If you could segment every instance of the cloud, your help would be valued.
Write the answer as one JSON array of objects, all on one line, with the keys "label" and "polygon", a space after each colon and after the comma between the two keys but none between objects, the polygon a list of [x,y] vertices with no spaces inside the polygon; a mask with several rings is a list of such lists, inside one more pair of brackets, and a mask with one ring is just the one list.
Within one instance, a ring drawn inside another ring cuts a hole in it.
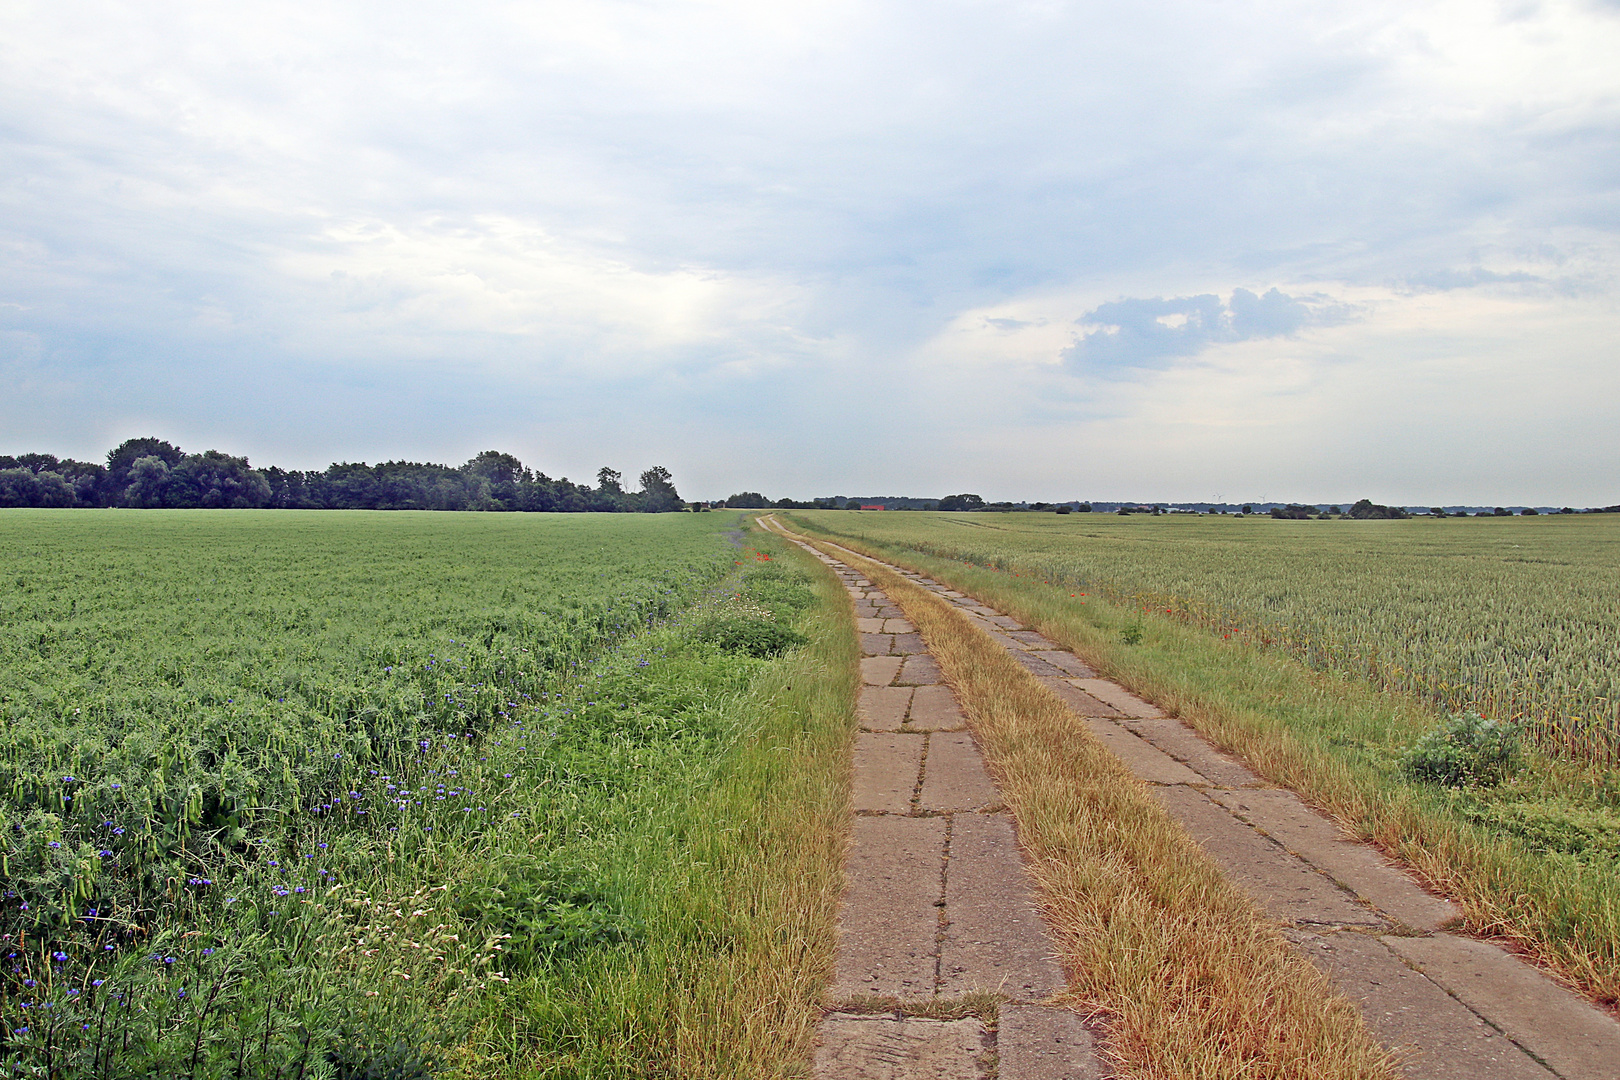
[{"label": "cloud", "polygon": [[988,326],[1002,332],[1014,332],[1026,329],[1040,324],[1030,321],[1007,317],[985,317],[984,323]]},{"label": "cloud", "polygon": [[1544,278],[1524,271],[1496,272],[1476,266],[1466,270],[1446,269],[1408,277],[1405,283],[1408,288],[1415,291],[1445,291],[1470,288],[1490,284],[1528,284],[1544,282]]},{"label": "cloud", "polygon": [[[673,445],[725,492],[926,485],[931,469],[1032,469],[1013,433],[1050,417],[1074,446],[1103,413],[1129,426],[1153,409],[1128,392],[1223,364],[1296,362],[1331,337],[1342,377],[1387,380],[1373,353],[1406,356],[1432,325],[1466,336],[1465,309],[1515,310],[1560,296],[1620,313],[1620,228],[1613,210],[1620,21],[1588,0],[1547,0],[1506,20],[1499,5],[1439,0],[1218,5],[1172,0],[1127,5],[835,0],[553,0],[453,7],[442,0],[289,0],[237,10],[201,0],[0,5],[0,364],[30,391],[0,396],[0,453],[36,449],[88,458],[146,431],[290,464],[409,455],[457,460],[497,444],[551,471],[585,476],[629,446],[656,462]],[[1595,402],[1568,359],[1620,338],[1620,314],[1602,314],[1580,331],[1550,319],[1540,341],[1491,349],[1620,424],[1620,406]],[[882,400],[891,441],[878,453],[849,402]],[[1401,341],[1379,337],[1391,283],[1407,283]],[[987,440],[965,458],[946,454],[971,431]],[[1459,455],[1492,440],[1462,424]],[[1075,379],[1075,372],[1145,372],[1131,379]]]},{"label": "cloud", "polygon": [[1294,297],[1273,287],[1261,295],[1240,287],[1235,289],[1227,303],[1212,293],[1179,298],[1123,299],[1102,304],[1076,319],[1083,331],[1062,356],[1072,369],[1161,368],[1178,358],[1195,355],[1211,345],[1293,335],[1307,326],[1328,323],[1341,317],[1343,308],[1320,297]]}]

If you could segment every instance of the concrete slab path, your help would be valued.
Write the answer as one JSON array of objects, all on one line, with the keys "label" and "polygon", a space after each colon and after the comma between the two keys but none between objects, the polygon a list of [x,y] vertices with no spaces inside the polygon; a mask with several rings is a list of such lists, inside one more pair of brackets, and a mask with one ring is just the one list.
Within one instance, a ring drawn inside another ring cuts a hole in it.
[{"label": "concrete slab path", "polygon": [[[1364,1010],[1371,1028],[1397,1056],[1407,1077],[1417,1080],[1620,1080],[1620,1023],[1517,957],[1494,944],[1443,932],[1460,917],[1452,903],[1429,892],[1406,870],[1344,832],[1293,793],[1273,787],[1189,727],[1111,681],[1100,679],[1080,660],[1013,618],[908,569],[889,567],[952,604],[1029,668],[1121,759],[1261,907],[1289,926],[1290,939]],[[1052,1066],[1048,1058],[1024,1052],[1017,1006],[1004,1006],[996,1038],[1003,1077],[1093,1076],[1099,1064]],[[859,597],[868,591],[850,570],[816,552],[836,568]],[[1036,1038],[1068,1046],[1081,1029]]]},{"label": "concrete slab path", "polygon": [[836,571],[856,602],[863,656],[852,786],[854,814],[834,976],[812,1066],[816,1080],[1098,1080],[1109,1075],[1087,1029],[1075,1012],[1043,1004],[1066,985],[1017,844],[1015,826],[968,726],[965,713],[917,631],[884,594],[843,564],[806,547]]}]

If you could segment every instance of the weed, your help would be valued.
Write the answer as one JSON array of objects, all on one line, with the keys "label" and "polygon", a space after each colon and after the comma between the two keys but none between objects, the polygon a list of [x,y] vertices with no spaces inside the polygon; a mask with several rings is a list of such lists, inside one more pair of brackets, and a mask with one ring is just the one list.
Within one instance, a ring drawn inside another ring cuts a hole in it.
[{"label": "weed", "polygon": [[1404,755],[1403,766],[1408,774],[1419,781],[1457,787],[1467,784],[1490,785],[1498,783],[1513,772],[1520,763],[1520,732],[1516,725],[1482,717],[1478,713],[1464,712],[1452,715],[1442,725],[1425,735]]}]

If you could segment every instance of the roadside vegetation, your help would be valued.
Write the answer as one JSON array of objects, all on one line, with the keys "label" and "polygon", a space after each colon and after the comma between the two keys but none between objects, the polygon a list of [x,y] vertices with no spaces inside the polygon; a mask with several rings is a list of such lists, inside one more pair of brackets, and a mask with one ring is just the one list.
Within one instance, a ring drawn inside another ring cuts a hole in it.
[{"label": "roadside vegetation", "polygon": [[0,1056],[14,1076],[459,1076],[786,1075],[803,1057],[832,955],[846,804],[843,781],[856,658],[843,592],[819,564],[767,538],[739,548],[732,515],[637,517],[145,513],[106,517],[18,510],[0,518],[0,854],[6,886],[0,900]]},{"label": "roadside vegetation", "polygon": [[1071,983],[1063,1001],[1083,1014],[1101,1013],[1108,1023],[1108,1050],[1122,1076],[1148,1078],[1388,1078],[1395,1075],[1386,1054],[1367,1031],[1358,1008],[1334,990],[1324,975],[1291,947],[1278,928],[1233,884],[1106,748],[1075,724],[1067,706],[948,603],[882,566],[832,550],[884,589],[918,627],[968,709],[975,734],[985,746],[1045,899]]},{"label": "roadside vegetation", "polygon": [[[1587,670],[1600,688],[1611,675],[1619,613],[1612,613],[1614,565],[1594,565],[1620,536],[1608,519],[1466,522],[1450,533],[1446,522],[1368,523],[1353,543],[1301,533],[1294,522],[1180,522],[1175,519],[1033,526],[976,515],[969,525],[934,514],[795,514],[792,520],[850,546],[919,570],[1023,619],[1083,657],[1098,670],[1184,719],[1276,784],[1291,788],[1413,868],[1463,907],[1468,932],[1506,940],[1532,954],[1602,1005],[1620,1002],[1620,783],[1605,754],[1554,742],[1547,753],[1532,720],[1452,707],[1370,676],[1378,670],[1325,662],[1313,669],[1296,645],[1305,635],[1260,621],[1262,611],[1316,612],[1322,622],[1366,620],[1357,638],[1382,657],[1468,645],[1481,619],[1494,630],[1475,665],[1487,683],[1490,655],[1527,666],[1538,642],[1545,667],[1563,671],[1562,684],[1578,694]],[[1229,596],[1247,597],[1252,620],[1208,618],[1218,598],[1185,592],[1168,604],[1156,588],[1175,575],[1181,582],[1217,581]],[[1488,583],[1508,608],[1504,615],[1486,617],[1469,584]],[[1371,608],[1372,598],[1421,595],[1430,602],[1396,609],[1405,619]],[[1586,638],[1556,629],[1560,612],[1578,612]],[[1600,749],[1589,726],[1580,747]]]},{"label": "roadside vegetation", "polygon": [[1620,517],[1605,514],[1316,523],[1238,517],[991,514],[863,514],[805,516],[843,535],[1035,578],[1120,605],[1161,614],[1217,634],[1286,652],[1314,669],[1427,699],[1446,712],[1469,711],[1521,725],[1536,746],[1579,762],[1620,766],[1620,668],[1614,645],[1620,633]]}]

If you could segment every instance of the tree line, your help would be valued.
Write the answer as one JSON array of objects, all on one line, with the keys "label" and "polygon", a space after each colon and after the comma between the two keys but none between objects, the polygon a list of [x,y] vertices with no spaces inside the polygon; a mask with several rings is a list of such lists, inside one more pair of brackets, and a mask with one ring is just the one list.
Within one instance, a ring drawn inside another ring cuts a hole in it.
[{"label": "tree line", "polygon": [[190,455],[163,439],[139,438],[127,440],[107,453],[106,464],[57,458],[48,454],[0,455],[0,507],[278,508],[289,509],[404,509],[572,512],[668,512],[685,508],[668,469],[657,465],[640,473],[640,491],[625,491],[622,473],[605,467],[598,471],[596,487],[532,471],[512,455],[490,449],[458,467],[418,462],[334,463],[324,470],[255,469],[246,458],[212,450]]}]

